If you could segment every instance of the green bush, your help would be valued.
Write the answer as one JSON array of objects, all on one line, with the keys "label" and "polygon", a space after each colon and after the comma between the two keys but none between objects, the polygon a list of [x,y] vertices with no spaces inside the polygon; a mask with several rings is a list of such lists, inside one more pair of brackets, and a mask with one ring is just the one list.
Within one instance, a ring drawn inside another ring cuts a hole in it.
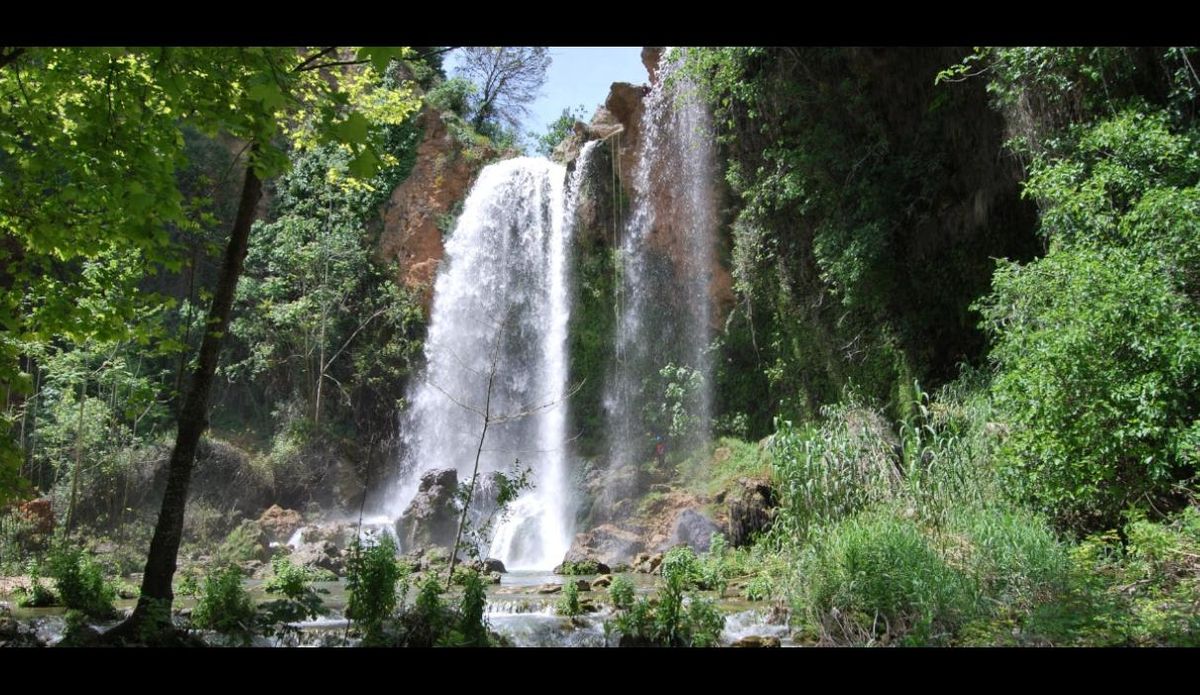
[{"label": "green bush", "polygon": [[781,512],[774,523],[777,533],[793,538],[802,538],[811,526],[845,517],[876,503],[894,498],[898,488],[897,453],[888,443],[888,425],[878,414],[862,407],[850,396],[846,403],[822,409],[823,419],[820,425],[798,431],[790,422],[776,421],[777,430],[770,445],[776,480],[781,493]]},{"label": "green bush", "polygon": [[711,646],[716,645],[725,621],[713,601],[685,594],[686,589],[694,584],[699,574],[699,567],[695,556],[689,548],[673,548],[662,561],[662,581],[655,604],[644,598],[633,602],[628,609],[619,611],[611,625],[606,625],[606,631],[620,633],[620,646]]},{"label": "green bush", "polygon": [[48,575],[55,579],[56,585],[64,606],[80,611],[92,618],[103,619],[115,617],[116,613],[113,603],[116,598],[115,588],[109,583],[105,581],[102,569],[93,558],[80,548],[70,546],[63,543],[52,549],[47,559]]},{"label": "green bush", "polygon": [[243,585],[243,576],[241,570],[235,566],[229,566],[207,576],[199,593],[197,603],[192,613],[192,623],[199,628],[213,630],[228,637],[236,639],[247,645],[256,630],[257,612],[253,601]]},{"label": "green bush", "polygon": [[429,104],[440,110],[454,113],[460,117],[465,117],[468,111],[471,98],[477,90],[474,84],[464,78],[452,78],[445,81],[428,91],[426,98]]},{"label": "green bush", "polygon": [[991,610],[1004,609],[1026,611],[1055,599],[1068,589],[1070,561],[1067,547],[1059,541],[1043,519],[1020,509],[993,508],[989,509],[963,509],[951,520],[950,531],[960,533],[969,539],[970,547],[964,564]]},{"label": "green bush", "polygon": [[305,567],[295,565],[283,554],[272,559],[273,575],[264,583],[263,588],[269,594],[280,597],[262,604],[264,634],[270,636],[278,633],[286,636],[298,634],[299,629],[291,625],[297,622],[314,619],[327,613],[321,595],[329,592],[324,589],[315,589],[309,584],[320,579],[321,575]]},{"label": "green bush", "polygon": [[1057,251],[1028,266],[1004,265],[996,272],[993,295],[982,308],[996,342],[991,356],[999,369],[992,390],[1010,428],[1001,457],[1008,487],[1052,516],[1062,526],[1084,532],[1116,527],[1124,510],[1178,507],[1173,486],[1196,475],[1200,440],[1200,322],[1194,303],[1175,292],[1156,261],[1141,260],[1128,250],[1079,248]]},{"label": "green bush", "polygon": [[348,598],[346,617],[355,622],[364,633],[364,640],[369,642],[381,638],[384,621],[392,615],[397,605],[397,584],[402,578],[402,567],[395,561],[396,547],[391,537],[384,535],[375,545],[365,546],[356,538],[351,544],[347,570],[346,583]]},{"label": "green bush", "polygon": [[226,537],[217,550],[215,557],[216,564],[235,564],[253,560],[266,561],[270,556],[266,534],[256,522],[249,520],[244,520]]},{"label": "green bush", "polygon": [[460,605],[459,616],[455,642],[461,646],[480,647],[487,647],[490,643],[488,627],[485,617],[486,603],[486,589],[479,572],[472,571],[464,583],[464,590]]},{"label": "green bush", "polygon": [[626,575],[616,575],[608,588],[609,595],[615,609],[622,610],[627,610],[632,607],[634,601],[635,589],[633,582]]},{"label": "green bush", "polygon": [[40,568],[37,562],[31,560],[28,564],[28,573],[30,584],[29,588],[18,587],[16,591],[18,606],[23,607],[36,608],[53,606],[58,603],[58,596],[47,586],[41,582]]},{"label": "green bush", "polygon": [[957,627],[971,615],[975,590],[969,576],[948,564],[913,521],[897,518],[886,509],[848,517],[820,530],[801,557],[798,614],[821,640],[842,644],[870,644],[880,640],[901,639],[916,644],[947,643]]},{"label": "green bush", "polygon": [[556,609],[558,614],[563,616],[572,617],[580,615],[582,612],[579,602],[579,591],[576,581],[569,579],[563,585],[561,596]]}]

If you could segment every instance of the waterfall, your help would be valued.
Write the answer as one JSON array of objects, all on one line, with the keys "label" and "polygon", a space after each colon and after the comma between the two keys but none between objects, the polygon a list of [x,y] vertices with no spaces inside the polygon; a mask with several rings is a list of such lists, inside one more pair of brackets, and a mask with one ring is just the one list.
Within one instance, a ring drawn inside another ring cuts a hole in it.
[{"label": "waterfall", "polygon": [[423,378],[415,380],[401,424],[404,453],[401,483],[388,512],[397,517],[414,497],[421,474],[435,469],[456,468],[462,485],[469,482],[482,435],[485,410],[491,418],[480,456],[479,474],[512,471],[516,462],[531,470],[532,487],[511,504],[509,516],[495,529],[489,553],[514,569],[548,569],[562,560],[574,531],[570,513],[573,496],[567,488],[567,330],[570,308],[567,262],[576,193],[591,148],[586,148],[568,185],[564,168],[545,159],[522,157],[490,165],[481,172],[445,245],[445,254],[435,285],[428,334],[424,349],[426,364]]},{"label": "waterfall", "polygon": [[[709,440],[711,426],[711,361],[708,354],[712,316],[710,286],[715,255],[717,215],[713,186],[715,171],[711,119],[694,86],[670,59],[671,51],[663,51],[658,68],[658,79],[646,100],[633,185],[635,194],[631,215],[620,244],[617,329],[613,366],[608,377],[604,403],[609,429],[610,465],[615,469],[634,466],[668,451],[668,446],[692,446]],[[633,495],[634,476],[619,476],[607,492],[611,504]],[[664,390],[668,381],[677,384],[673,396],[682,408],[666,413]],[[660,372],[669,365],[685,369],[665,378]]]}]

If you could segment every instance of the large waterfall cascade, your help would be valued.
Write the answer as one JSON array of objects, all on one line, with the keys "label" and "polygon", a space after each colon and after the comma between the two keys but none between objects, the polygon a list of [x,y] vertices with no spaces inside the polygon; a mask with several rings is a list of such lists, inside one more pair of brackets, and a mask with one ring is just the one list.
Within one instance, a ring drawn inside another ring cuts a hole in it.
[{"label": "large waterfall cascade", "polygon": [[[710,116],[695,87],[671,60],[671,51],[663,52],[657,69],[658,79],[646,100],[634,179],[633,207],[620,244],[622,275],[619,289],[619,308],[614,363],[607,380],[604,403],[608,425],[610,467],[638,464],[650,436],[666,437],[664,432],[649,432],[644,412],[661,393],[648,393],[646,388],[668,364],[687,369],[699,377],[700,387],[688,396],[691,419],[690,443],[709,439],[711,415],[711,362],[708,351],[711,334],[710,286],[715,259],[717,214],[713,185],[715,174],[714,139]],[[612,500],[628,496],[633,490],[609,490]]]},{"label": "large waterfall cascade", "polygon": [[480,453],[479,474],[529,467],[534,487],[512,503],[507,517],[495,530],[489,553],[513,569],[548,569],[563,560],[573,533],[567,476],[569,455],[566,428],[568,401],[567,328],[570,314],[569,259],[574,205],[594,144],[588,143],[568,183],[564,167],[539,158],[522,157],[493,164],[482,171],[445,246],[444,260],[435,284],[430,323],[425,348],[426,370],[410,391],[410,406],[402,416],[401,433],[405,446],[402,484],[391,500],[389,516],[399,516],[414,497],[421,474],[436,469],[455,468],[464,484],[471,478],[487,412],[489,423]]},{"label": "large waterfall cascade", "polygon": [[[573,536],[575,495],[568,485],[571,458],[567,428],[569,400],[567,336],[572,291],[571,246],[577,198],[597,143],[586,143],[568,182],[565,168],[543,159],[521,157],[484,168],[448,241],[436,283],[425,353],[427,365],[424,377],[414,382],[400,428],[404,442],[403,481],[387,512],[393,519],[408,508],[424,472],[454,467],[462,484],[470,480],[487,412],[491,418],[480,452],[479,474],[513,470],[515,461],[531,469],[534,487],[515,500],[491,539],[489,553],[513,569],[547,570],[562,561]],[[671,433],[673,440],[708,441],[711,415],[711,287],[716,241],[713,138],[710,117],[694,89],[665,52],[658,67],[658,80],[646,99],[635,173],[632,215],[620,231],[614,360],[607,371],[604,393],[610,469],[637,464],[645,455],[648,440],[663,438],[662,423],[649,427],[644,413],[662,395],[647,388],[668,364],[684,370],[700,385],[688,394],[689,431]],[[608,502],[629,498],[634,489],[607,489]]]}]

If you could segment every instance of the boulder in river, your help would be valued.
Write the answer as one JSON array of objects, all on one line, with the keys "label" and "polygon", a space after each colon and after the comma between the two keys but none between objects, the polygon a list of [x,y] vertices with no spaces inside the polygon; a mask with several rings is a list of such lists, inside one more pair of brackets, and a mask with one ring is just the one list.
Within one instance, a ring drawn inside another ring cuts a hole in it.
[{"label": "boulder in river", "polygon": [[458,485],[457,472],[453,469],[439,469],[427,473],[421,478],[416,496],[396,523],[396,533],[404,549],[426,546],[452,547],[457,534],[458,516],[455,500]]}]

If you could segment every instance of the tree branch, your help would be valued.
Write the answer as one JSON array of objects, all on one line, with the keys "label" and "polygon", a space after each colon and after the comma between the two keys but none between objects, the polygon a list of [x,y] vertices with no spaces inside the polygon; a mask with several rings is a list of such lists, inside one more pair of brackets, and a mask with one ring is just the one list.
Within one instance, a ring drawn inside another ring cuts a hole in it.
[{"label": "tree branch", "polygon": [[335,46],[330,46],[307,58],[292,70],[294,72],[299,72],[303,70],[312,63],[337,49]]},{"label": "tree branch", "polygon": [[310,66],[302,69],[297,69],[298,72],[323,69],[327,67],[356,65],[367,64],[372,61],[368,59],[361,59],[363,60],[341,61],[333,61]]},{"label": "tree branch", "polygon": [[18,47],[8,52],[0,51],[0,69],[11,63],[25,53],[27,49],[20,47]]}]

